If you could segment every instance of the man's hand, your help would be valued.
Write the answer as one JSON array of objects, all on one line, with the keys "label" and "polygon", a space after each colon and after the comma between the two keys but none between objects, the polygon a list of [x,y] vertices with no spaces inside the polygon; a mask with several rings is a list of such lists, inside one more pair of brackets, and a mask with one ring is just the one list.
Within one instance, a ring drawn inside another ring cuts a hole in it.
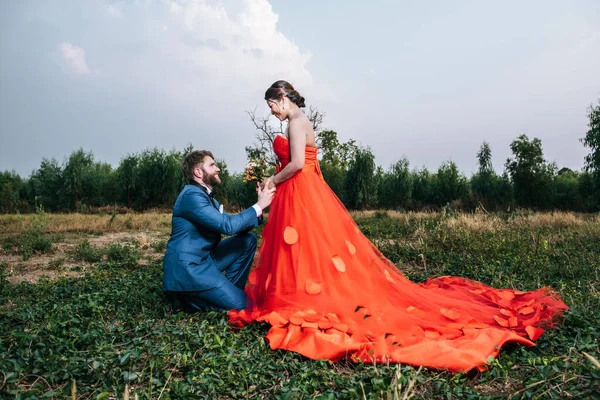
[{"label": "man's hand", "polygon": [[265,183],[265,188],[261,187],[261,185],[257,185],[257,189],[258,197],[257,203],[261,208],[263,210],[270,206],[276,191],[275,187],[269,188],[269,179]]}]

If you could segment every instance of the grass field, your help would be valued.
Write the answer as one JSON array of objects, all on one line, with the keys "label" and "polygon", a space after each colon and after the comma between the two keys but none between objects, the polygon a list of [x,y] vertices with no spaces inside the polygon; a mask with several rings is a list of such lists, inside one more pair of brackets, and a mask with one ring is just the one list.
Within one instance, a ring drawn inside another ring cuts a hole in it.
[{"label": "grass field", "polygon": [[310,360],[290,352],[270,350],[262,338],[269,327],[257,323],[236,332],[229,327],[224,313],[199,313],[190,315],[174,312],[161,298],[161,260],[170,228],[170,215],[154,213],[117,215],[44,214],[0,216],[0,398],[146,399],[229,398],[329,399],[340,398],[372,399],[533,398],[600,398],[600,276],[600,216],[565,213],[521,213],[506,215],[375,212],[353,213],[362,231],[411,279],[418,282],[437,275],[459,275],[496,286],[529,290],[551,284],[570,307],[560,329],[548,331],[539,339],[535,348],[507,345],[487,371],[455,374],[400,365],[375,365]]}]

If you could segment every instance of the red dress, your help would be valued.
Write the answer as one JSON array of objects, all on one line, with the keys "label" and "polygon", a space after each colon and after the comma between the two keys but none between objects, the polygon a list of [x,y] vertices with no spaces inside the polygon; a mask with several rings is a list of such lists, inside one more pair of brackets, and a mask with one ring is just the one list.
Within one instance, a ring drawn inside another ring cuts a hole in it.
[{"label": "red dress", "polygon": [[[302,171],[279,185],[264,229],[256,268],[250,274],[246,292],[249,298],[247,310],[229,312],[230,322],[239,326],[252,321],[263,321],[272,325],[266,337],[272,349],[287,349],[313,359],[337,360],[346,357],[367,362],[395,362],[456,371],[464,371],[485,366],[490,356],[495,357],[503,344],[510,341],[530,345],[568,308],[548,287],[527,293],[509,289],[495,289],[470,279],[448,276],[433,278],[422,284],[412,283],[363,235],[344,206],[322,178],[315,148],[307,147],[305,151],[306,162]],[[284,136],[276,136],[274,149],[283,167],[290,161],[289,142]]]}]

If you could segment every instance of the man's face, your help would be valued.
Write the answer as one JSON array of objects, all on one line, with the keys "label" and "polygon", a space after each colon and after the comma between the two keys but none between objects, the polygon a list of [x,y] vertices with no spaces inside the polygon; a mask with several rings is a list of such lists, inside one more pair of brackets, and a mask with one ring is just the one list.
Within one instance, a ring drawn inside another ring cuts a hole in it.
[{"label": "man's face", "polygon": [[206,156],[203,163],[199,167],[202,174],[202,179],[205,184],[211,188],[221,183],[220,177],[217,175],[220,171],[216,163],[212,157]]}]

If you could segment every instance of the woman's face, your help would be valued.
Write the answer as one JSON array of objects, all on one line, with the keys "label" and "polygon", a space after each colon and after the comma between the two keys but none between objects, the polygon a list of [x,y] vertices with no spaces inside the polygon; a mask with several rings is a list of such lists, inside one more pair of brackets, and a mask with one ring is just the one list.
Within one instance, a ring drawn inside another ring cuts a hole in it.
[{"label": "woman's face", "polygon": [[267,100],[267,104],[271,110],[271,114],[278,118],[281,122],[287,119],[289,110],[288,111],[288,107],[285,107],[285,100],[283,99],[281,100]]}]

